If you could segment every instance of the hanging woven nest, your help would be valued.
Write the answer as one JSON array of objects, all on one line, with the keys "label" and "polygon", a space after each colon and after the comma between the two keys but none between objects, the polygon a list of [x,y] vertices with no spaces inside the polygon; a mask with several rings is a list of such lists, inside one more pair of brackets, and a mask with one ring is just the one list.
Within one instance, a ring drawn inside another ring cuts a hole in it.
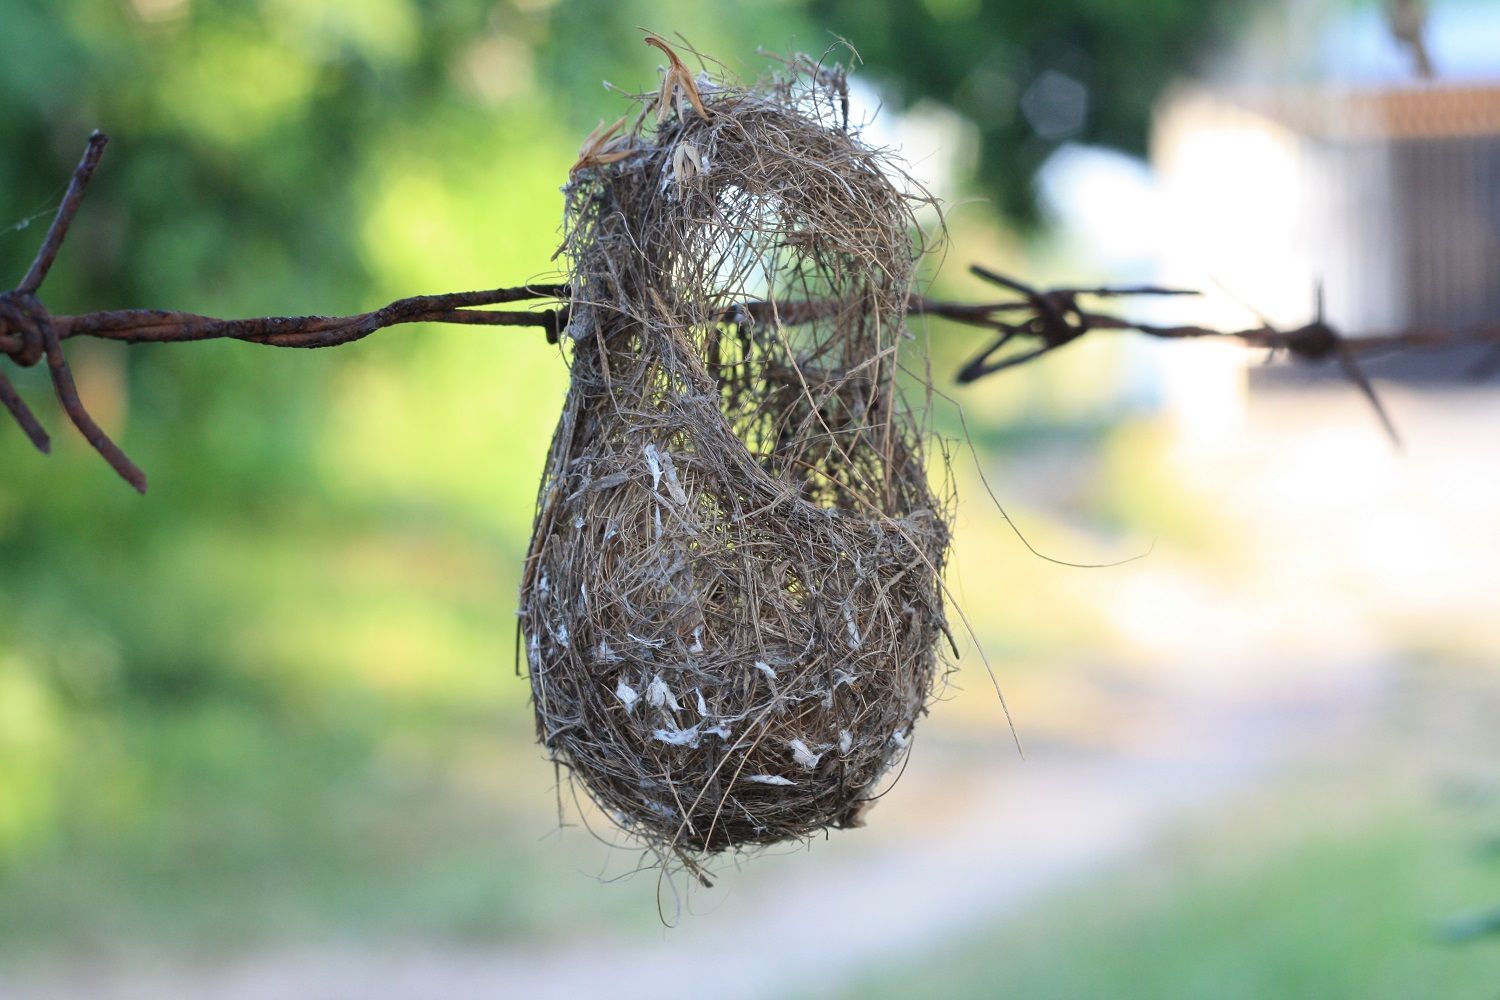
[{"label": "hanging woven nest", "polygon": [[917,248],[912,196],[897,186],[893,164],[850,129],[844,77],[798,57],[776,78],[748,88],[693,76],[659,39],[671,61],[660,93],[644,96],[637,118],[592,135],[569,180],[563,253],[570,273],[571,384],[548,458],[522,588],[520,621],[540,740],[613,820],[661,853],[688,862],[723,850],[803,838],[824,828],[855,826],[908,744],[932,691],[946,629],[941,578],[948,544],[947,505],[929,486],[922,427],[901,393],[906,303]]}]

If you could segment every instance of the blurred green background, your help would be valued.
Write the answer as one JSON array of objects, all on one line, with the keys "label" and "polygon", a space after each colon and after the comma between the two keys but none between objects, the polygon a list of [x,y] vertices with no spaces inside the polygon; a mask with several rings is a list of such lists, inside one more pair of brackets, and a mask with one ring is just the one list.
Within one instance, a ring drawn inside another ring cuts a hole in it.
[{"label": "blurred green background", "polygon": [[[539,469],[566,383],[564,360],[534,332],[406,326],[332,352],[286,352],[228,343],[128,348],[75,341],[67,345],[84,399],[152,478],[144,500],[117,481],[48,403],[45,371],[8,372],[55,433],[56,454],[42,459],[11,426],[0,428],[0,970],[212,960],[287,947],[381,949],[392,943],[557,947],[598,934],[654,939],[660,888],[652,876],[601,886],[604,851],[580,829],[558,834],[554,774],[532,742],[526,683],[513,672],[515,594]],[[956,212],[941,293],[979,294],[957,265],[978,259],[1038,278],[1118,278],[1078,272],[1037,206],[1036,171],[1065,142],[1145,152],[1153,104],[1171,79],[1190,72],[1254,4],[1181,0],[973,0],[724,2],[571,0],[2,0],[0,37],[0,274],[23,274],[91,128],[114,138],[43,297],[54,312],[164,306],[221,316],[358,311],[402,295],[514,284],[552,275],[563,180],[582,136],[622,103],[600,86],[653,87],[659,55],[641,44],[638,26],[680,34],[745,77],[765,68],[754,49],[822,51],[842,36],[859,48],[867,102],[934,127]],[[910,974],[956,995],[1377,996],[1364,977],[1317,978],[1399,952],[1393,997],[1450,974],[1464,988],[1494,987],[1494,955],[1433,950],[1421,923],[1500,894],[1495,871],[1444,849],[1443,820],[1386,793],[1356,796],[1335,840],[1318,822],[1275,826],[1274,849],[1211,825],[1185,833],[1187,858],[1240,852],[1248,861],[1179,866],[1146,900],[1116,871],[999,949],[992,937]],[[1047,552],[1105,562],[1157,545],[1156,566],[1190,567],[1199,582],[1230,576],[1257,551],[1208,493],[1184,490],[1163,422],[1118,385],[1122,348],[1106,344],[962,394],[985,470]],[[1106,743],[1099,720],[1153,652],[1132,647],[1105,612],[1119,598],[1110,579],[1040,563],[1021,550],[969,471],[959,472],[965,498],[957,583],[1026,732],[1045,749]],[[955,775],[1017,765],[972,652],[934,740]],[[1088,115],[1070,129],[1043,135],[1017,107],[1029,84],[1052,70],[1087,87]],[[934,329],[938,372],[947,373],[976,345],[969,333]],[[1236,992],[1217,988],[1280,955],[1294,971]],[[1425,864],[1407,894],[1380,883],[1379,872]],[[1241,936],[1242,927],[1273,911],[1286,916],[1284,934]],[[1352,891],[1344,913],[1309,917],[1309,902]],[[1442,626],[1422,621],[1399,640],[1426,651]],[[1489,637],[1432,656],[1470,662]],[[1283,801],[1319,800],[1304,778]],[[957,435],[956,412],[943,406],[939,427]]]}]

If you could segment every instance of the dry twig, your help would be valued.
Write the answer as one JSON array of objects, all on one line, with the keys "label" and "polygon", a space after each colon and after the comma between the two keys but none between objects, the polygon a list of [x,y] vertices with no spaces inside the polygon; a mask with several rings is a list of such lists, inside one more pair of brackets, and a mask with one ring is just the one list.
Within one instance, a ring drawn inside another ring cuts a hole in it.
[{"label": "dry twig", "polygon": [[1427,10],[1425,0],[1390,0],[1387,15],[1391,32],[1396,41],[1409,51],[1416,74],[1424,80],[1432,80],[1435,75],[1435,69],[1427,41]]}]

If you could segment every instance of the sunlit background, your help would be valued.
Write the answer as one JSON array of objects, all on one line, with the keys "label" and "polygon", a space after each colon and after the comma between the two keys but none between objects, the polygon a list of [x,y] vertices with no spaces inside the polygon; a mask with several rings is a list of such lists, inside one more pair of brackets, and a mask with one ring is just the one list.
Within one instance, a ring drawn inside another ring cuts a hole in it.
[{"label": "sunlit background", "polygon": [[[152,477],[144,499],[115,479],[50,404],[45,371],[5,369],[55,432],[56,454],[42,458],[6,423],[0,441],[0,997],[466,998],[483,996],[1480,997],[1499,985],[1500,831],[1500,394],[1461,375],[1472,357],[1387,358],[1376,381],[1406,443],[1399,451],[1347,383],[1224,346],[1093,338],[1034,365],[961,389],[949,376],[980,344],[974,331],[934,323],[930,337],[961,500],[951,583],[971,628],[953,683],[918,730],[909,767],[860,830],[722,865],[713,890],[662,877],[557,781],[534,740],[527,684],[514,670],[516,589],[542,460],[568,377],[562,357],[535,330],[403,327],[335,351],[296,353],[231,343],[135,347],[69,342],[83,398]],[[974,261],[1041,283],[1168,281],[1204,290],[1202,300],[1127,309],[1224,327],[1307,323],[1321,282],[1332,321],[1366,334],[1500,321],[1500,10],[1485,0],[1432,0],[1426,35],[1437,78],[1424,83],[1376,2],[1155,0],[713,0],[0,0],[0,286],[22,275],[92,128],[114,138],[43,297],[55,312],[161,306],[223,316],[359,311],[403,295],[507,285],[553,274],[563,181],[584,134],[621,113],[618,93],[655,86],[660,54],[641,44],[641,26],[682,36],[747,79],[768,68],[756,49],[822,52],[843,37],[860,51],[854,98],[948,204],[949,241],[934,295],[992,298],[964,269]],[[1018,754],[981,648],[1027,752]]]}]

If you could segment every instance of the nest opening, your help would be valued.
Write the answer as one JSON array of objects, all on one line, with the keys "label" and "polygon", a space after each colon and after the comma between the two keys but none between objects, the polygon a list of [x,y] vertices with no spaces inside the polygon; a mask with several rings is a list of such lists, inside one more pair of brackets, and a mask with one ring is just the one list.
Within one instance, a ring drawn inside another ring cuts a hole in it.
[{"label": "nest opening", "polygon": [[662,42],[670,61],[661,90],[641,98],[637,116],[591,135],[569,179],[563,247],[570,278],[570,388],[547,461],[522,585],[521,630],[541,742],[615,822],[661,854],[684,861],[858,824],[883,775],[902,759],[941,667],[945,620],[941,576],[947,551],[949,498],[930,486],[920,412],[903,398],[899,355],[917,246],[913,196],[890,157],[865,145],[850,124],[844,75],[798,56],[776,76],[748,88],[691,74]]}]

